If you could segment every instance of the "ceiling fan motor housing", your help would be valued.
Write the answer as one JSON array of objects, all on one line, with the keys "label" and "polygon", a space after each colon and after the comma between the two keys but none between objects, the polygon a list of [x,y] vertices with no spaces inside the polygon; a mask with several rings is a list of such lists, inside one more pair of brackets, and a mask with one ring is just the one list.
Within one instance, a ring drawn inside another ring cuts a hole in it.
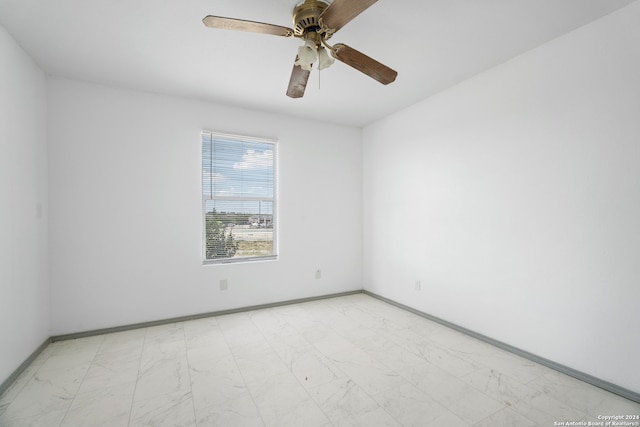
[{"label": "ceiling fan motor housing", "polygon": [[296,6],[293,13],[294,33],[298,36],[304,36],[308,31],[319,32],[320,30],[319,15],[330,5],[327,2],[319,0],[305,0],[305,1]]}]

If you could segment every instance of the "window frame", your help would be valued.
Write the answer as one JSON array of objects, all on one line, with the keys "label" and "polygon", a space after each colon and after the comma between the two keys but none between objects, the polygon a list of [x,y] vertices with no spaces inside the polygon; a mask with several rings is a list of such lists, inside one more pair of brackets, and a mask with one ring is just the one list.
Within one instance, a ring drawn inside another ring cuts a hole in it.
[{"label": "window frame", "polygon": [[[250,262],[270,261],[278,259],[278,233],[279,227],[278,216],[278,203],[279,199],[278,184],[278,140],[274,138],[269,138],[232,134],[206,130],[202,130],[200,134],[201,175],[200,192],[202,197],[201,210],[202,219],[201,222],[201,257],[203,265],[211,265],[230,264]],[[221,196],[205,195],[204,187],[205,161],[204,157],[205,137],[210,136],[210,145],[216,139],[222,139],[226,141],[235,141],[239,143],[251,143],[270,144],[273,155],[272,157],[273,179],[273,197],[231,196]],[[270,255],[235,257],[229,258],[207,259],[206,203],[211,200],[232,201],[267,202],[272,203],[272,254]]]}]

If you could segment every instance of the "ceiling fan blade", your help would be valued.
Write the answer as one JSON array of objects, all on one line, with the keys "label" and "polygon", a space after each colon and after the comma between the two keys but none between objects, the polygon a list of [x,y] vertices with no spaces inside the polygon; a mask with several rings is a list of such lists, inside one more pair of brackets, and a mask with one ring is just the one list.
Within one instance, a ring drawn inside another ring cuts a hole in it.
[{"label": "ceiling fan blade", "polygon": [[203,23],[208,27],[221,29],[242,31],[274,35],[278,36],[289,37],[294,34],[293,30],[289,28],[275,25],[258,22],[222,17],[209,15],[203,19]]},{"label": "ceiling fan blade", "polygon": [[367,75],[385,85],[395,81],[397,75],[396,71],[362,53],[344,44],[337,44],[332,47],[331,53],[334,57],[344,63]]},{"label": "ceiling fan blade", "polygon": [[[303,70],[299,65],[294,64],[287,91],[286,95],[292,98],[299,98],[303,97],[306,88],[307,82],[311,71]],[[296,61],[299,59],[296,57]]]},{"label": "ceiling fan blade", "polygon": [[319,18],[322,26],[330,30],[331,35],[337,31],[376,2],[378,0],[334,0],[322,13]]}]

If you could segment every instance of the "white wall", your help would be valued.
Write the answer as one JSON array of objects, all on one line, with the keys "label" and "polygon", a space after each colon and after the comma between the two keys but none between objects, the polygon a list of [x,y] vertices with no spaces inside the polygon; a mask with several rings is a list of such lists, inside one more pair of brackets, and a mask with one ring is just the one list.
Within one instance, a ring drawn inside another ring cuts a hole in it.
[{"label": "white wall", "polygon": [[[362,289],[361,130],[175,98],[110,88],[55,78],[49,79],[51,238],[51,263],[53,335],[334,293]],[[201,265],[201,176],[200,133],[202,129],[279,139],[280,220],[278,261],[206,266]],[[228,279],[229,291],[219,291],[219,280]],[[322,279],[315,279],[315,269],[322,269]]]},{"label": "white wall", "polygon": [[49,336],[50,313],[49,306],[48,267],[46,155],[45,75],[0,25],[0,116],[0,383],[4,382]]},{"label": "white wall", "polygon": [[[368,127],[363,130],[364,210],[364,281],[366,289],[532,353],[638,392],[640,388],[638,315],[640,296],[640,48],[640,2],[632,5]],[[415,291],[415,281],[421,280],[422,291]]]}]

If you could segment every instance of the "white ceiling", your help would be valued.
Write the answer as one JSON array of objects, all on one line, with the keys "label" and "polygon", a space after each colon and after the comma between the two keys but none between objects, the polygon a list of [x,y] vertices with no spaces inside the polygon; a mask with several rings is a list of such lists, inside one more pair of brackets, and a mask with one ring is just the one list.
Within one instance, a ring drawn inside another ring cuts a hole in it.
[{"label": "white ceiling", "polygon": [[339,62],[318,74],[312,73],[303,99],[290,99],[285,94],[297,48],[301,43],[298,39],[206,28],[200,20],[210,14],[264,22],[291,27],[291,12],[299,0],[205,0],[168,1],[146,0],[0,0],[0,22],[45,71],[50,74],[121,87],[213,101],[241,107],[314,118],[324,121],[357,126],[362,126],[403,108],[637,0],[380,0],[331,38],[332,43],[346,43],[398,71],[398,79],[386,87]]}]

